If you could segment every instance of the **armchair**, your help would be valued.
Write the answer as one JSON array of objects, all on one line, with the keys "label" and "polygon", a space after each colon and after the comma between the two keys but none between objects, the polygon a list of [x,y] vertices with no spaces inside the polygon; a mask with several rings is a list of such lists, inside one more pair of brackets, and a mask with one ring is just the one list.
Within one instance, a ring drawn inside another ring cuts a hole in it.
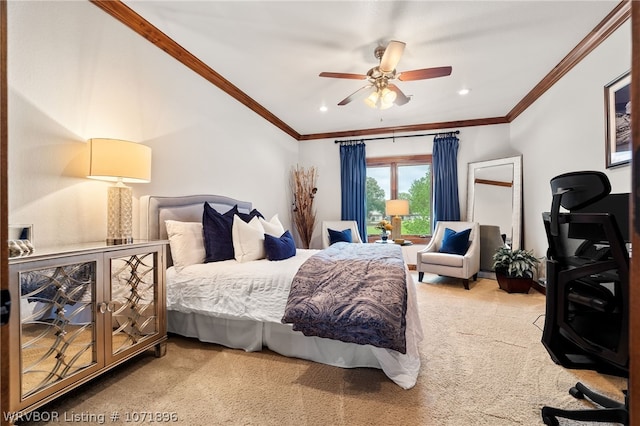
[{"label": "armchair", "polygon": [[[451,222],[441,221],[438,222],[430,243],[422,250],[417,253],[417,269],[419,277],[419,281],[422,282],[425,272],[458,278],[462,278],[465,289],[469,290],[469,279],[472,278],[475,282],[480,266],[480,248],[479,225],[477,222],[467,222],[453,221]],[[448,228],[456,232],[470,229],[468,248],[464,254],[456,254],[439,252],[443,244],[445,231]]]},{"label": "armchair", "polygon": [[357,223],[355,220],[341,220],[339,221],[323,221],[321,228],[322,236],[321,234],[322,248],[326,248],[330,246],[330,241],[329,237],[328,228],[336,231],[342,231],[346,229],[350,229],[351,231],[352,243],[363,243],[359,233]]}]

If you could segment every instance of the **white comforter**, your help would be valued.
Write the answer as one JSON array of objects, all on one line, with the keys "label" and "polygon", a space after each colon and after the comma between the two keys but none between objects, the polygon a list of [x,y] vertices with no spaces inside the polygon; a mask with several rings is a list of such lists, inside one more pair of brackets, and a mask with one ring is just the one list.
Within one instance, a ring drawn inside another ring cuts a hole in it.
[{"label": "white comforter", "polygon": [[271,261],[264,259],[242,263],[234,260],[192,265],[185,267],[179,272],[173,267],[167,270],[167,309],[187,313],[194,313],[231,319],[245,319],[266,322],[281,322],[293,277],[302,263],[318,251],[316,250],[297,250],[296,256],[280,261]]},{"label": "white comforter", "polygon": [[[252,320],[269,323],[281,324],[292,280],[300,265],[319,250],[299,249],[294,257],[281,261],[270,261],[265,259],[243,263],[232,260],[187,266],[178,271],[173,266],[167,270],[167,309],[187,314],[191,313],[219,318]],[[403,388],[408,389],[415,385],[420,367],[419,344],[424,338],[418,314],[415,283],[407,270],[408,297],[407,302],[406,355],[395,351],[371,346],[372,351],[386,375]]]}]

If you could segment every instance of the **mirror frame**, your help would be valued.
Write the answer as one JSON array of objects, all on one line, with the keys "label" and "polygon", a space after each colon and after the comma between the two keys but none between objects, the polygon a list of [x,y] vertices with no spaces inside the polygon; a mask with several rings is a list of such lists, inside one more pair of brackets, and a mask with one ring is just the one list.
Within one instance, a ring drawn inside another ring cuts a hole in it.
[{"label": "mirror frame", "polygon": [[509,164],[513,165],[513,195],[512,203],[513,207],[512,220],[512,238],[511,245],[512,249],[521,249],[523,244],[522,221],[522,155],[516,156],[476,162],[472,162],[468,164],[467,188],[467,221],[473,221],[473,210],[475,199],[475,193],[474,186],[476,170],[487,167],[507,165]]}]

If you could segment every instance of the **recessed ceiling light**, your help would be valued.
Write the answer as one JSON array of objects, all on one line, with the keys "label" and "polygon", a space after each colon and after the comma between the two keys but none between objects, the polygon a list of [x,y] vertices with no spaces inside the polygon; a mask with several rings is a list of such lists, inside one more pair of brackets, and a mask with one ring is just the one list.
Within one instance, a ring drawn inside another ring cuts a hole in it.
[{"label": "recessed ceiling light", "polygon": [[327,112],[328,110],[327,106],[323,105],[321,106],[320,106],[319,110],[322,112]]},{"label": "recessed ceiling light", "polygon": [[465,88],[458,91],[459,96],[460,95],[465,95],[469,93],[470,91],[470,89],[467,89]]}]

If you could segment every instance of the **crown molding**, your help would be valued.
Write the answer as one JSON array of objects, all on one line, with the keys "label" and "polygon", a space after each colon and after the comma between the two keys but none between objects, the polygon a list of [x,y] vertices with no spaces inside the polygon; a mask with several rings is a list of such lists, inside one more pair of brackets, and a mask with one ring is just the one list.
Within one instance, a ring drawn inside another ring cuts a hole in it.
[{"label": "crown molding", "polygon": [[295,139],[299,139],[300,134],[291,127],[222,76],[168,36],[120,1],[108,0],[88,0],[131,29],[205,79],[219,88]]},{"label": "crown molding", "polygon": [[585,57],[590,53],[625,22],[631,17],[631,0],[625,0],[621,2],[564,58],[506,115],[510,123],[523,112]]},{"label": "crown molding", "polygon": [[130,28],[201,76],[298,141],[339,138],[390,133],[398,133],[510,123],[530,106],[559,80],[625,22],[631,15],[631,0],[623,0],[557,65],[520,101],[512,109],[506,116],[400,126],[349,130],[309,134],[300,134],[291,127],[176,42],[119,0],[88,0]]},{"label": "crown molding", "polygon": [[495,117],[491,118],[486,118],[441,122],[412,125],[399,126],[352,130],[310,134],[300,136],[299,141],[315,140],[320,139],[328,139],[385,134],[413,132],[419,131],[448,129],[464,127],[469,127],[489,125],[502,124],[508,123],[507,117]]}]

